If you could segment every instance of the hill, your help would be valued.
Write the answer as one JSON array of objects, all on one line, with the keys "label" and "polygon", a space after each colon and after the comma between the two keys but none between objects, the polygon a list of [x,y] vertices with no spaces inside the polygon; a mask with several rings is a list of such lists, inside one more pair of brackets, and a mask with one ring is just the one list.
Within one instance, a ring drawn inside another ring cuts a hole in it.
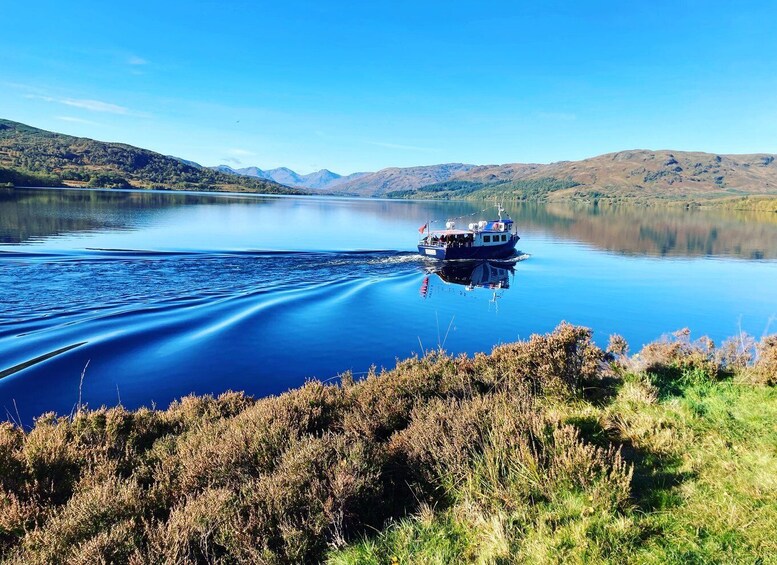
[{"label": "hill", "polygon": [[548,164],[516,164],[477,166],[455,174],[449,180],[408,190],[398,187],[388,190],[388,197],[447,198],[455,197],[502,195],[513,198],[559,200],[581,198],[676,199],[734,197],[752,195],[777,195],[777,165],[774,154],[721,155],[698,152],[633,150],[607,154],[579,161],[565,161]]},{"label": "hill", "polygon": [[777,196],[777,162],[772,154],[722,155],[698,152],[634,150],[612,153],[578,161],[563,161],[547,164],[476,165],[456,163],[401,168],[393,167],[370,173],[359,173],[343,176],[325,169],[304,176],[284,167],[268,170],[252,167],[234,169],[225,165],[208,168],[194,162],[119,143],[111,143],[50,132],[12,121],[0,119],[0,184],[15,186],[81,186],[115,188],[147,188],[302,194],[312,191],[333,194],[398,198],[481,198],[495,196],[523,200],[609,200],[652,201],[700,200],[727,197],[740,203],[743,196]]},{"label": "hill", "polygon": [[220,165],[211,168],[218,171],[237,175],[261,178],[272,180],[281,184],[288,186],[306,189],[325,189],[334,187],[369,174],[371,173],[359,172],[344,176],[325,169],[305,175],[300,174],[288,168],[284,167],[267,170],[263,170],[255,166],[237,169],[232,168],[226,165]]},{"label": "hill", "polygon": [[607,352],[599,348],[586,328],[562,324],[552,333],[495,347],[490,354],[452,357],[439,350],[400,362],[391,371],[371,372],[358,383],[348,374],[338,383],[313,381],[279,396],[254,400],[236,392],[215,398],[189,396],[165,409],[78,408],[69,416],[42,415],[30,430],[7,422],[0,424],[0,560],[11,563],[376,563],[768,563],[776,553],[777,491],[775,445],[777,441],[777,335],[757,343],[743,335],[716,348],[707,340],[690,341],[687,331],[646,346],[637,356],[627,357],[625,340],[612,335]]},{"label": "hill", "polygon": [[474,165],[455,163],[403,168],[393,167],[366,174],[331,187],[331,192],[342,194],[358,196],[385,196],[388,192],[403,190],[414,190],[429,185],[446,181],[460,173],[464,173],[473,168]]},{"label": "hill", "polygon": [[141,188],[203,190],[288,194],[304,193],[268,180],[237,176],[211,170],[181,159],[124,144],[103,142],[46,131],[13,121],[0,119],[0,184],[16,186],[82,186],[112,188]]}]

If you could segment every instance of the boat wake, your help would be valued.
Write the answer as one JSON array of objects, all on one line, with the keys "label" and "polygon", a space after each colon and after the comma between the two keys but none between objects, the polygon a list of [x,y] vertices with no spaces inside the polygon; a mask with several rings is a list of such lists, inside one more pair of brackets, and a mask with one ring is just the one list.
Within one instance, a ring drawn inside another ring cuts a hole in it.
[{"label": "boat wake", "polygon": [[[164,402],[191,391],[208,392],[213,386],[213,373],[228,375],[232,387],[264,394],[285,390],[289,378],[299,379],[319,374],[323,365],[332,366],[330,356],[344,347],[344,333],[362,334],[358,348],[380,349],[379,322],[373,325],[377,331],[365,339],[363,315],[386,318],[386,301],[381,295],[417,279],[423,264],[417,254],[388,250],[343,252],[337,251],[291,252],[266,250],[169,252],[117,249],[92,249],[75,252],[2,252],[0,261],[0,410],[14,400],[29,414],[53,408],[66,413],[72,408],[73,382],[89,360],[87,396],[91,404],[116,404],[117,385],[125,404],[146,404],[151,400]],[[149,398],[149,380],[153,380],[154,397]],[[351,367],[346,357],[343,369]]]},{"label": "boat wake", "polygon": [[364,371],[375,362],[393,366],[397,353],[417,353],[419,341],[433,343],[439,304],[419,297],[418,286],[428,274],[425,261],[416,253],[390,250],[364,251],[310,251],[240,250],[152,251],[133,249],[90,249],[75,251],[0,253],[0,411],[16,404],[26,420],[49,409],[68,414],[76,400],[79,378],[88,362],[83,394],[90,406],[121,403],[129,407],[167,402],[189,393],[210,393],[230,388],[260,395],[279,393],[312,377],[329,378],[344,370]]}]

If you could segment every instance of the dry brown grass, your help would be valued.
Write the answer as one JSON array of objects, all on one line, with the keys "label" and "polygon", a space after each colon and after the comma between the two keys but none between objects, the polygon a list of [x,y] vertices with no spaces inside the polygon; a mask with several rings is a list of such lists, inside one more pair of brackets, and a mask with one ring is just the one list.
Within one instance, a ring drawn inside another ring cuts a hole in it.
[{"label": "dry brown grass", "polygon": [[757,381],[763,384],[770,385],[777,385],[777,335],[772,335],[763,338],[757,347],[757,360],[753,368]]}]

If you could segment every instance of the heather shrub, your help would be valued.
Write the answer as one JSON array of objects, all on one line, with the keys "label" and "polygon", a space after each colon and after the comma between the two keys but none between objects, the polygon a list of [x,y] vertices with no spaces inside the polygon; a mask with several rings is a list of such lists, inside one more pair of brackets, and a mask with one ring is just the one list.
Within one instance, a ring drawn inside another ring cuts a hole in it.
[{"label": "heather shrub", "polygon": [[500,508],[510,510],[540,500],[552,500],[562,492],[581,490],[612,507],[624,505],[629,496],[631,470],[614,449],[601,449],[583,442],[575,428],[562,425],[533,402],[529,394],[511,395],[500,393],[467,400],[440,400],[432,401],[414,411],[412,423],[392,441],[393,450],[402,452],[410,469],[415,471],[417,479],[430,489],[439,491],[451,501],[465,501],[490,509]]},{"label": "heather shrub", "polygon": [[137,532],[135,520],[127,519],[113,525],[110,529],[102,530],[73,549],[68,558],[68,563],[76,565],[92,565],[98,563],[140,563],[137,544],[140,537]]},{"label": "heather shrub", "polygon": [[67,419],[45,414],[28,433],[6,423],[0,427],[0,551],[3,557],[21,562],[318,562],[328,551],[417,508],[420,503],[516,508],[555,497],[559,490],[581,491],[607,504],[622,505],[629,472],[615,451],[589,445],[560,421],[559,409],[566,401],[585,402],[579,393],[606,374],[605,353],[593,343],[590,330],[562,323],[554,332],[522,343],[499,346],[489,355],[451,357],[440,350],[398,363],[394,370],[371,373],[358,383],[345,378],[342,386],[313,381],[279,396],[254,400],[239,393],[183,398],[165,410],[81,409]]},{"label": "heather shrub", "polygon": [[755,361],[752,366],[741,372],[742,381],[752,384],[771,386],[777,385],[777,334],[773,334],[762,338],[755,346]]},{"label": "heather shrub", "polygon": [[182,432],[171,441],[158,442],[149,453],[146,465],[146,473],[155,484],[157,494],[167,499],[183,494],[197,492],[207,488],[236,488],[248,479],[273,470],[282,455],[294,441],[307,435],[317,435],[337,426],[338,408],[342,401],[342,389],[312,381],[299,388],[277,397],[271,397],[249,404],[237,414],[204,421],[197,426]]},{"label": "heather shrub", "polygon": [[510,388],[519,383],[530,383],[534,394],[560,395],[566,397],[581,393],[585,385],[594,383],[601,378],[605,353],[592,341],[592,333],[590,329],[562,322],[553,332],[545,335],[532,335],[528,341],[512,343],[495,347],[490,356],[476,356],[476,371],[486,373],[492,372],[496,386]]},{"label": "heather shrub", "polygon": [[777,385],[777,334],[773,335],[767,336],[762,339],[757,346],[757,360],[753,368],[753,372],[757,382],[772,386]]},{"label": "heather shrub", "polygon": [[119,470],[124,476],[132,473],[135,459],[139,454],[150,448],[158,438],[173,432],[175,428],[164,412],[142,408],[132,412],[120,406],[108,409],[104,407],[94,410],[80,410],[74,415],[69,428],[84,457],[104,457],[116,462]]},{"label": "heather shrub", "polygon": [[712,379],[719,377],[721,366],[713,341],[706,337],[691,342],[689,329],[682,329],[669,336],[665,336],[660,340],[646,345],[632,360],[632,369],[638,372],[660,373],[669,370],[676,370],[688,376]]},{"label": "heather shrub", "polygon": [[673,421],[663,416],[658,406],[660,391],[651,381],[648,375],[629,375],[619,388],[617,395],[609,405],[605,407],[599,417],[601,428],[607,432],[610,439],[638,450],[660,457],[675,456],[680,452],[685,439]]},{"label": "heather shrub", "polygon": [[581,440],[579,430],[573,426],[565,425],[554,428],[550,436],[546,435],[543,443],[544,495],[551,499],[566,491],[583,491],[589,494],[592,501],[604,502],[606,506],[621,507],[626,504],[630,496],[630,486],[633,469],[622,458],[619,451],[613,446],[603,449]]},{"label": "heather shrub", "polygon": [[0,423],[0,491],[6,490],[17,491],[24,479],[25,467],[25,463],[20,457],[20,451],[25,439],[25,435],[21,429],[8,422]]},{"label": "heather shrub", "polygon": [[730,338],[722,342],[717,352],[717,359],[722,369],[729,373],[734,373],[743,371],[752,363],[756,355],[756,343],[753,337],[741,332],[739,336]]},{"label": "heather shrub", "polygon": [[67,418],[58,418],[53,414],[45,414],[36,420],[35,425],[27,435],[22,448],[21,455],[25,463],[27,487],[34,499],[55,504],[61,504],[71,496],[74,485],[78,479],[83,456],[73,438]]},{"label": "heather shrub", "polygon": [[627,341],[621,335],[617,334],[613,334],[609,336],[608,345],[606,351],[608,353],[615,356],[623,356],[627,355],[629,347]]},{"label": "heather shrub", "polygon": [[39,506],[18,496],[15,493],[0,489],[0,556],[4,555],[11,548],[24,536],[26,530],[31,529],[40,517],[42,510]]},{"label": "heather shrub", "polygon": [[348,408],[343,417],[343,427],[346,433],[367,437],[380,441],[387,439],[393,432],[406,426],[413,406],[439,393],[445,374],[452,366],[451,358],[443,353],[433,352],[423,358],[413,358],[399,363],[394,370],[378,374],[373,370],[358,385],[347,389],[348,401]]},{"label": "heather shrub", "polygon": [[381,470],[384,458],[375,445],[361,440],[351,441],[341,436],[327,434],[321,437],[308,437],[295,442],[282,456],[276,469],[252,482],[249,488],[244,489],[239,530],[261,548],[261,554],[274,554],[292,563],[310,560],[321,555],[330,545],[341,543],[354,527],[359,532],[364,524],[376,523],[375,516],[380,516],[382,487]]},{"label": "heather shrub", "polygon": [[[402,457],[413,473],[414,479],[427,488],[443,491],[461,483],[469,472],[473,458],[482,453],[484,444],[496,418],[505,417],[512,419],[531,414],[523,411],[517,402],[511,402],[505,394],[462,400],[453,398],[445,399],[432,399],[426,404],[420,405],[413,411],[410,425],[391,439],[391,449],[395,457]],[[510,410],[516,410],[520,415],[509,414]]]},{"label": "heather shrub", "polygon": [[[98,535],[102,541],[92,543],[90,553],[93,557],[98,549],[103,552],[98,558],[105,563],[121,556],[126,557],[135,548],[132,530],[126,531],[126,524],[140,513],[143,495],[136,482],[124,480],[109,475],[105,480],[97,482],[93,485],[76,491],[74,495],[47,521],[45,528],[32,531],[24,540],[23,549],[29,555],[35,555],[37,560],[44,562],[70,561],[75,559],[81,545],[88,542]],[[120,538],[114,528],[123,524],[126,534]]]},{"label": "heather shrub", "polygon": [[237,509],[236,493],[229,489],[208,489],[199,494],[188,496],[173,507],[167,521],[157,523],[149,527],[147,552],[143,561],[157,563],[216,563],[227,554],[230,543],[232,523]]},{"label": "heather shrub", "polygon": [[215,398],[210,395],[197,396],[189,395],[173,402],[165,412],[168,420],[183,429],[188,429],[199,426],[206,422],[215,421],[222,418],[236,415],[255,402],[252,398],[241,392],[228,391]]}]

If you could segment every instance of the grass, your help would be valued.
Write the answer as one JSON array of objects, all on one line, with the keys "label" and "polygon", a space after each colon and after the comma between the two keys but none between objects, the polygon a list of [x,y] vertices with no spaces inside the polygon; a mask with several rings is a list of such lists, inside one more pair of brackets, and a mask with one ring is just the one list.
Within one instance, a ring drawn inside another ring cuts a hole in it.
[{"label": "grass", "polygon": [[[516,495],[530,483],[541,481],[541,476],[519,466],[511,468],[492,456],[474,461],[466,483],[448,485],[456,501],[432,514],[427,508],[328,556],[330,563],[476,563],[545,562],[722,563],[774,563],[777,547],[772,530],[777,518],[777,390],[764,382],[752,384],[752,368],[727,369],[718,352],[688,341],[685,333],[677,338],[649,346],[641,356],[648,356],[651,372],[636,370],[645,363],[638,357],[615,363],[618,376],[615,395],[603,403],[584,401],[545,402],[544,408],[574,426],[594,446],[616,445],[632,470],[628,501],[613,496],[618,486],[601,473],[595,480],[549,484],[540,490],[546,496],[522,498]],[[571,443],[564,446],[565,457],[580,448]],[[496,488],[508,481],[508,489]]]},{"label": "grass", "polygon": [[724,198],[718,199],[708,202],[703,202],[702,205],[717,208],[736,210],[741,210],[772,213],[777,212],[777,198],[770,196],[744,196],[736,198]]},{"label": "grass", "polygon": [[705,339],[693,342],[685,331],[656,343],[629,358],[624,341],[616,337],[607,352],[593,344],[589,330],[562,323],[553,333],[494,348],[491,354],[453,357],[440,351],[402,361],[393,369],[355,382],[346,375],[338,385],[312,381],[281,396],[255,400],[234,392],[212,397],[186,397],[166,410],[84,409],[65,419],[45,414],[27,431],[10,424],[0,425],[0,552],[8,563],[97,562],[427,563],[598,562],[670,563],[771,562],[777,553],[773,526],[777,521],[777,396],[775,386],[776,340],[767,338],[758,345],[743,339],[718,349]]}]

